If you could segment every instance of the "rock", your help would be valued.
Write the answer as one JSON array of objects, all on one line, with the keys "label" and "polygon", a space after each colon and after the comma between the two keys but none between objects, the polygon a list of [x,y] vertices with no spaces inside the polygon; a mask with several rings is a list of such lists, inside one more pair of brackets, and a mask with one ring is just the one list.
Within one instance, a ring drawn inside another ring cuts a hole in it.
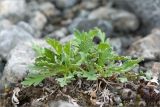
[{"label": "rock", "polygon": [[160,41],[160,29],[154,29],[150,34],[143,38],[139,40],[134,42],[131,46],[129,52],[129,54],[135,57],[142,57],[147,60],[156,60],[160,59],[160,46],[159,41],[160,43],[159,39]]},{"label": "rock", "polygon": [[118,95],[114,97],[114,101],[118,106],[121,102],[122,104],[122,100],[121,99]]},{"label": "rock", "polygon": [[141,107],[146,107],[146,105],[147,105],[145,101],[139,101],[138,106]]},{"label": "rock", "polygon": [[82,4],[81,4],[83,8],[87,9],[91,10],[89,9],[93,9],[97,7],[98,7],[99,3],[99,0],[82,0]]},{"label": "rock", "polygon": [[77,19],[73,21],[73,22],[69,27],[69,31],[72,32],[76,29],[77,29],[81,31],[90,31],[88,30],[95,28],[93,27],[98,27],[99,28],[104,32],[105,32],[107,36],[110,36],[112,31],[113,31],[113,30],[112,26],[110,22],[104,20],[94,19],[83,19],[79,18],[81,19]]},{"label": "rock", "polygon": [[67,33],[67,29],[63,27],[63,28],[60,29],[53,32],[54,33],[48,34],[48,37],[53,38],[60,39],[65,37]]},{"label": "rock", "polygon": [[22,80],[27,74],[29,72],[29,68],[28,66],[33,63],[35,56],[35,52],[32,47],[33,47],[33,43],[39,44],[45,46],[46,46],[44,41],[40,40],[34,40],[34,42],[29,41],[27,42],[19,43],[10,53],[8,57],[8,60],[6,66],[5,66],[2,79],[12,83],[17,83],[17,82]]},{"label": "rock", "polygon": [[41,101],[35,101],[33,100],[30,107],[48,107],[48,105]]},{"label": "rock", "polygon": [[112,46],[114,51],[116,51],[116,53],[121,54],[122,52],[122,42],[120,38],[112,38],[111,37],[110,42]]},{"label": "rock", "polygon": [[46,19],[45,15],[38,11],[36,11],[35,13],[34,11],[33,17],[30,21],[30,25],[35,29],[36,33],[35,32],[35,37],[40,37],[41,35],[41,31],[44,27],[47,22],[47,17]]},{"label": "rock", "polygon": [[40,10],[48,17],[55,16],[59,14],[61,12],[57,10],[53,4],[49,2],[44,2],[46,3],[42,3],[40,6]]},{"label": "rock", "polygon": [[70,35],[69,35],[61,39],[60,40],[61,43],[65,43],[71,41],[74,37],[74,35],[72,34]]},{"label": "rock", "polygon": [[136,16],[133,14],[129,12],[124,10],[116,9],[105,6],[106,7],[101,7],[91,12],[88,17],[90,19],[101,19],[109,21],[111,21],[115,29],[121,31],[135,31],[139,26],[139,22]]},{"label": "rock", "polygon": [[[143,28],[145,31],[146,32],[148,33],[148,31],[151,32],[149,31],[153,29],[151,28],[160,27],[160,5],[159,7],[160,3],[160,0],[113,0],[115,1],[115,5],[116,4],[122,8],[128,8],[128,10],[130,9],[132,11],[137,15],[135,16],[138,16],[143,23],[144,27],[143,25]],[[147,28],[150,30],[146,30]]]},{"label": "rock", "polygon": [[78,105],[76,106],[70,103],[62,101],[53,102],[55,101],[51,102],[50,101],[49,107],[80,107]]},{"label": "rock", "polygon": [[80,10],[80,12],[78,16],[78,17],[83,18],[85,18],[89,16],[87,15],[91,12],[84,10]]},{"label": "rock", "polygon": [[156,83],[158,86],[160,81],[157,80],[160,80],[160,63],[158,62],[154,62],[152,66],[152,71],[151,69],[152,72],[151,73],[152,77],[151,75],[152,79],[151,78],[150,82],[155,83]]},{"label": "rock", "polygon": [[[27,31],[25,30],[26,28],[23,29],[23,28],[18,25],[16,26],[14,26],[9,29],[5,29],[1,31],[0,32],[0,51],[1,49],[0,54],[0,56],[5,59],[6,59],[7,56],[14,47],[21,42],[28,41],[32,39],[33,38],[31,34]],[[28,24],[26,23],[25,22],[26,26],[28,26],[30,25],[26,25]]]},{"label": "rock", "polygon": [[79,0],[53,0],[53,1],[58,8],[63,9],[68,8],[74,6],[77,2]]},{"label": "rock", "polygon": [[28,16],[32,15],[33,12],[38,11],[39,11],[40,7],[40,3],[39,2],[34,0],[35,1],[32,0],[28,2],[27,5],[27,9],[29,10],[26,11]]},{"label": "rock", "polygon": [[24,30],[32,35],[34,35],[34,31],[35,32],[33,28],[28,24],[25,22],[20,22],[16,25],[19,27],[24,29]]},{"label": "rock", "polygon": [[126,88],[124,88],[121,93],[121,96],[122,100],[126,100],[135,99],[136,97],[136,93],[130,89]]},{"label": "rock", "polygon": [[43,36],[47,35],[53,32],[53,30],[54,32],[56,27],[54,25],[50,24],[46,24],[44,28],[42,34],[43,32]]},{"label": "rock", "polygon": [[0,3],[0,18],[9,18],[12,22],[16,22],[24,18],[25,14],[26,7],[26,3],[25,0],[1,0]]},{"label": "rock", "polygon": [[0,31],[4,29],[7,29],[12,27],[13,25],[13,23],[9,20],[5,19],[1,19],[3,20],[0,20]]},{"label": "rock", "polygon": [[17,83],[18,81],[23,79],[27,73],[28,71],[29,73],[28,69],[28,65],[32,63],[35,55],[34,51],[32,49],[32,45],[30,44],[24,43],[26,44],[22,43],[20,44],[18,44],[11,52],[8,58],[8,60],[4,70],[3,77],[2,76],[3,80],[6,80],[13,83]]}]

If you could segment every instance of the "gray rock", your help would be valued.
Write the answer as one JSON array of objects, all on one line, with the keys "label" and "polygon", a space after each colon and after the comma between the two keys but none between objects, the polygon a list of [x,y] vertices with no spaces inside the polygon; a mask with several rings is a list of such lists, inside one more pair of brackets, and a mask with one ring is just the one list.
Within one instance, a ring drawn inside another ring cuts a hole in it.
[{"label": "gray rock", "polygon": [[12,27],[13,25],[13,23],[9,20],[5,19],[1,19],[3,20],[0,20],[0,31],[4,29],[7,29]]},{"label": "gray rock", "polygon": [[91,10],[89,9],[93,9],[97,7],[98,7],[99,3],[99,0],[82,0],[82,4],[81,4],[83,8],[87,9]]},{"label": "gray rock", "polygon": [[61,12],[55,8],[54,4],[53,4],[50,2],[45,2],[43,3],[39,6],[40,9],[39,10],[43,12],[47,17],[55,16],[59,14]]},{"label": "gray rock", "polygon": [[60,39],[65,37],[67,33],[67,29],[63,27],[61,29],[57,30],[52,33],[47,35],[48,37],[53,38]]},{"label": "gray rock", "polygon": [[20,22],[16,25],[19,27],[24,29],[24,30],[32,35],[34,35],[34,31],[35,32],[33,28],[28,24],[27,23],[22,21],[23,22]]},{"label": "gray rock", "polygon": [[80,106],[75,106],[72,104],[67,102],[61,101],[56,102],[52,101],[54,102],[50,102],[49,107],[78,107]]},{"label": "gray rock", "polygon": [[76,4],[78,0],[52,0],[54,1],[56,6],[59,8],[63,9],[71,7]]},{"label": "gray rock", "polygon": [[112,26],[110,22],[104,20],[94,19],[77,19],[73,21],[73,22],[69,27],[69,31],[72,32],[76,29],[77,29],[81,31],[88,31],[93,28],[96,27],[100,28],[103,32],[105,32],[107,36],[111,36],[110,35],[113,30]]},{"label": "gray rock", "polygon": [[13,49],[12,50],[9,55],[8,58],[8,60],[6,66],[5,66],[2,79],[12,83],[16,83],[21,80],[26,76],[29,71],[29,65],[33,63],[35,56],[35,52],[32,47],[33,47],[33,43],[39,44],[45,46],[45,42],[41,40],[34,40],[32,43],[31,41],[20,43]]},{"label": "gray rock", "polygon": [[121,96],[122,100],[126,100],[135,99],[136,97],[136,93],[130,89],[126,88],[124,88],[121,93]]},{"label": "gray rock", "polygon": [[35,0],[32,0],[28,2],[27,5],[27,9],[29,10],[26,11],[28,16],[29,16],[33,13],[31,12],[38,11],[39,11],[40,7],[40,3],[39,2]]},{"label": "gray rock", "polygon": [[110,43],[112,46],[114,51],[116,51],[116,53],[121,54],[122,52],[122,43],[121,38],[112,38],[110,39]]},{"label": "gray rock", "polygon": [[[159,21],[160,17],[160,0],[113,0],[115,1],[115,5],[116,4],[122,8],[127,8],[134,12],[142,21],[143,22],[145,31],[149,31],[153,28],[158,27],[160,27],[160,19]],[[150,30],[146,30],[147,27]]]},{"label": "gray rock", "polygon": [[25,14],[26,4],[25,0],[1,0],[0,3],[0,18],[9,18],[12,22],[16,22],[19,21],[19,20],[24,18]]},{"label": "gray rock", "polygon": [[136,16],[133,14],[127,11],[118,9],[111,8],[107,6],[103,7],[101,7],[91,12],[88,17],[90,19],[101,19],[109,21],[111,21],[115,29],[121,31],[135,31],[139,26],[139,22]]},{"label": "gray rock", "polygon": [[122,104],[122,101],[120,97],[119,96],[115,96],[114,99],[115,102],[118,106],[121,102]]},{"label": "gray rock", "polygon": [[47,20],[46,16],[42,13],[38,11],[37,11],[33,13],[33,18],[30,19],[30,25],[34,28],[35,32],[36,30],[35,37],[40,37],[41,35],[41,31],[44,27],[47,22]]},{"label": "gray rock", "polygon": [[61,43],[65,43],[71,41],[74,37],[74,35],[72,34],[70,35],[69,35],[61,39],[60,40]]},{"label": "gray rock", "polygon": [[136,57],[143,57],[148,60],[156,60],[160,58],[160,43],[159,45],[160,39],[160,29],[154,29],[150,34],[143,38],[139,40],[134,42],[131,47],[129,51],[129,54]]},{"label": "gray rock", "polygon": [[10,52],[18,43],[30,40],[32,39],[32,35],[26,31],[26,30],[21,27],[17,26],[14,26],[9,29],[5,29],[1,31],[0,32],[0,51],[1,49],[0,54],[0,56],[5,59],[6,59],[7,56]]},{"label": "gray rock", "polygon": [[89,16],[87,15],[91,12],[84,10],[80,10],[80,12],[78,16],[78,17],[83,18],[85,18]]}]

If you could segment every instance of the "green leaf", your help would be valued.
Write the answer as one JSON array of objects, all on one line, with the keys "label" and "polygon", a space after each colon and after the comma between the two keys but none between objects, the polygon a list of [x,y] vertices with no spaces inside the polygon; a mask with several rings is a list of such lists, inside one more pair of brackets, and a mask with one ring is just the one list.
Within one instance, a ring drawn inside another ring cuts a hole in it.
[{"label": "green leaf", "polygon": [[57,41],[54,39],[49,39],[48,37],[47,42],[47,43],[53,47],[55,51],[56,54],[59,55],[62,53],[62,44],[58,41]]},{"label": "green leaf", "polygon": [[34,85],[35,86],[39,84],[41,81],[42,83],[42,80],[46,78],[45,76],[41,75],[37,75],[35,76],[31,76],[26,78],[25,81],[22,82],[23,85],[28,86]]},{"label": "green leaf", "polygon": [[103,44],[105,41],[106,43],[105,38],[106,38],[105,33],[100,30],[101,29],[96,28],[97,32],[98,32],[98,36]]},{"label": "green leaf", "polygon": [[72,82],[70,81],[74,79],[74,75],[70,73],[69,75],[62,78],[58,78],[56,79],[59,83],[61,87],[63,87],[69,83]]},{"label": "green leaf", "polygon": [[120,82],[124,83],[128,81],[129,80],[125,77],[120,77],[118,78]]},{"label": "green leaf", "polygon": [[89,71],[84,71],[83,73],[83,77],[87,78],[87,80],[97,80],[97,74],[93,71],[91,71],[87,72]]},{"label": "green leaf", "polygon": [[33,44],[32,48],[35,52],[37,56],[42,56],[44,52],[44,48],[43,48],[36,44]]},{"label": "green leaf", "polygon": [[44,56],[50,59],[53,59],[54,55],[56,54],[52,53],[54,52],[49,49],[45,48],[44,48]]},{"label": "green leaf", "polygon": [[146,71],[145,75],[148,80],[151,80],[152,78],[152,72],[150,71]]},{"label": "green leaf", "polygon": [[65,44],[63,50],[64,48],[64,52],[69,56],[71,55],[71,43],[69,42]]}]

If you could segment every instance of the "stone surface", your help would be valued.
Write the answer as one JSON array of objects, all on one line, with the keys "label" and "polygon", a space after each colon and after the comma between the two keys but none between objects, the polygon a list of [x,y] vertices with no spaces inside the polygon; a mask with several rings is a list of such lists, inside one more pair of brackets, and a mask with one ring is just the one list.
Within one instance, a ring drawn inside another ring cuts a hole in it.
[{"label": "stone surface", "polygon": [[160,42],[159,44],[160,36],[160,29],[154,29],[150,34],[143,38],[137,41],[132,44],[129,51],[130,55],[137,57],[144,57],[144,59],[149,60],[158,60],[160,57]]},{"label": "stone surface", "polygon": [[0,31],[4,29],[7,29],[12,27],[13,25],[13,23],[9,20],[5,19],[1,19],[3,20],[0,20]]},{"label": "stone surface", "polygon": [[[31,33],[30,33],[26,30],[24,30],[28,28],[26,28],[22,29],[24,28],[18,25],[16,25],[14,26],[9,29],[5,29],[1,31],[0,32],[0,56],[5,59],[6,59],[7,56],[10,52],[18,43],[30,40],[32,39],[32,37]],[[29,28],[29,24],[28,26],[27,23],[23,23],[27,25]]]},{"label": "stone surface", "polygon": [[51,33],[47,35],[48,37],[53,38],[60,39],[65,37],[67,33],[67,29],[64,27],[62,27],[62,28]]},{"label": "stone surface", "polygon": [[68,42],[74,38],[74,35],[72,34],[70,35],[69,35],[61,39],[60,40],[61,43],[65,43]]},{"label": "stone surface", "polygon": [[83,8],[87,9],[91,10],[89,9],[93,9],[97,7],[98,7],[99,3],[99,0],[82,0],[82,4],[81,4]]},{"label": "stone surface", "polygon": [[[156,80],[155,83],[157,80],[160,80],[160,63],[158,62],[154,62],[152,65],[152,78]],[[158,82],[157,84],[159,84]],[[159,81],[159,82],[160,82],[160,81]]]},{"label": "stone surface", "polygon": [[47,17],[54,16],[58,14],[59,14],[59,12],[51,2],[45,2],[40,5],[40,9]]},{"label": "stone surface", "polygon": [[44,27],[47,22],[47,20],[46,16],[42,13],[38,11],[37,11],[33,13],[33,18],[30,19],[30,25],[34,28],[35,32],[36,30],[35,37],[40,37],[41,35],[41,31]]},{"label": "stone surface", "polygon": [[23,42],[22,44],[22,42],[17,45],[10,53],[8,57],[8,60],[4,70],[2,79],[12,83],[16,83],[24,78],[29,71],[29,67],[28,66],[33,63],[35,56],[35,52],[32,47],[33,47],[33,43],[39,44],[45,46],[45,42],[41,40],[34,40],[33,42],[29,41],[31,42]]},{"label": "stone surface", "polygon": [[17,20],[23,19],[25,14],[26,4],[25,0],[1,0],[0,3],[0,18],[8,18],[14,22],[19,21]]},{"label": "stone surface", "polygon": [[111,37],[110,42],[112,46],[114,51],[116,51],[116,53],[121,54],[122,52],[122,42],[120,38],[112,38]]},{"label": "stone surface", "polygon": [[88,17],[90,19],[101,19],[109,21],[111,21],[115,29],[121,31],[134,31],[138,28],[139,24],[139,22],[136,16],[133,14],[127,11],[118,9],[111,8],[107,6],[103,7],[101,7],[91,12]]},{"label": "stone surface", "polygon": [[19,27],[24,29],[24,30],[32,35],[34,35],[35,32],[33,28],[27,23],[22,21],[23,22],[20,22],[16,25]]},{"label": "stone surface", "polygon": [[103,32],[105,32],[107,36],[111,36],[110,35],[113,30],[113,28],[110,22],[104,20],[94,19],[80,19],[82,18],[78,19],[74,20],[74,21],[69,27],[69,31],[72,32],[76,29],[80,30],[81,31],[88,31],[93,28],[96,27],[100,28]]},{"label": "stone surface", "polygon": [[114,0],[117,5],[123,8],[127,8],[134,12],[141,20],[142,21],[144,25],[144,29],[148,28],[150,30],[146,30],[147,32],[151,30],[152,28],[156,27],[160,27],[160,5],[159,7],[160,3],[160,0]]},{"label": "stone surface", "polygon": [[57,7],[63,9],[71,7],[76,4],[78,0],[53,0],[53,1]]},{"label": "stone surface", "polygon": [[80,107],[78,105],[76,106],[70,103],[62,101],[58,101],[56,102],[54,101],[50,103],[49,106],[50,107]]}]

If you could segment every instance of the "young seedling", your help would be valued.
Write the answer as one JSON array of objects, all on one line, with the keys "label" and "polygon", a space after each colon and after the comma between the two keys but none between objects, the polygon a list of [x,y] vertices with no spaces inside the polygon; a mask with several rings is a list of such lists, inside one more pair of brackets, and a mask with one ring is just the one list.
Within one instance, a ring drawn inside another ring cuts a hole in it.
[{"label": "young seedling", "polygon": [[[125,56],[120,56],[114,52],[110,44],[108,39],[106,39],[105,33],[103,33],[100,29],[96,28],[94,29],[93,29],[88,32],[83,32],[75,31],[74,34],[75,38],[71,41],[65,44],[62,44],[58,41],[54,39],[47,39],[46,41],[50,46],[50,48],[40,48],[36,50],[38,50],[40,54],[36,58],[32,68],[32,73],[30,73],[22,83],[24,85],[30,86],[32,85],[36,86],[46,78],[51,77],[55,78],[60,85],[62,87],[63,87],[77,78],[85,78],[88,80],[96,80],[99,78],[106,78],[115,74],[123,73],[130,70],[136,66],[141,60],[140,58],[138,59],[131,59],[131,57]],[[97,37],[101,40],[99,44],[95,44],[92,40],[96,37]],[[118,61],[122,62],[122,64],[117,64]]]}]

